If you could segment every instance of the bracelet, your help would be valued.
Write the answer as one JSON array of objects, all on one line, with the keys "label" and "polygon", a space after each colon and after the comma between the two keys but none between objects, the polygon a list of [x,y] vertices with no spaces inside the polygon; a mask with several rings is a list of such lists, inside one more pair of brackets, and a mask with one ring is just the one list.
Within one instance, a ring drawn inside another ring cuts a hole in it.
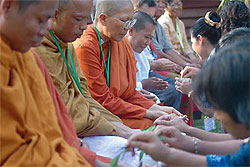
[{"label": "bracelet", "polygon": [[79,142],[81,147],[83,146],[83,139],[79,138]]},{"label": "bracelet", "polygon": [[192,89],[189,93],[188,91],[188,96],[190,99],[192,92],[193,94],[193,90]]},{"label": "bracelet", "polygon": [[198,154],[198,143],[196,138],[193,138],[192,140],[194,143],[194,153],[197,154]]}]

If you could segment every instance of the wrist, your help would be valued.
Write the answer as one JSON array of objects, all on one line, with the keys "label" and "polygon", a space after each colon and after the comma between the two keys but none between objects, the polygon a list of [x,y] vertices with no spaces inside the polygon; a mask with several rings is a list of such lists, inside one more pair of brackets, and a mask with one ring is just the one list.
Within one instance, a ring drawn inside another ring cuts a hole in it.
[{"label": "wrist", "polygon": [[185,135],[184,134],[182,141],[184,142],[181,142],[180,150],[181,149],[185,151],[193,153],[194,151],[194,144],[193,137],[192,137]]},{"label": "wrist", "polygon": [[192,134],[192,128],[194,128],[186,124],[187,125],[186,128],[184,128],[182,132],[186,133],[187,135],[191,136],[193,136],[189,134]]},{"label": "wrist", "polygon": [[194,142],[194,147],[193,152],[196,154],[198,154],[198,139],[196,138],[192,138],[193,144]]}]

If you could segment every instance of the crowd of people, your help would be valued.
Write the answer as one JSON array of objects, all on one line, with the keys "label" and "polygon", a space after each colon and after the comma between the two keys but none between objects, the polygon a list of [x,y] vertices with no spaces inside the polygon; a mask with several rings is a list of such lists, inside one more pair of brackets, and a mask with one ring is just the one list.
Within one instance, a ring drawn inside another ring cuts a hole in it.
[{"label": "crowd of people", "polygon": [[[243,1],[235,0],[226,2],[219,12],[209,11],[194,23],[190,31],[192,47],[189,46],[184,23],[179,19],[184,3],[180,0],[56,0],[51,1],[35,0],[0,0],[0,71],[1,75],[0,84],[1,113],[0,138],[0,166],[107,166],[125,146],[127,151],[117,166],[139,166],[141,162],[138,148],[144,151],[156,161],[160,161],[166,166],[250,166],[250,121],[249,77],[250,49],[250,10]],[[226,131],[225,133],[214,133],[199,129],[192,126],[193,103],[203,113],[220,121]],[[154,131],[144,132],[141,131],[156,124]]]}]

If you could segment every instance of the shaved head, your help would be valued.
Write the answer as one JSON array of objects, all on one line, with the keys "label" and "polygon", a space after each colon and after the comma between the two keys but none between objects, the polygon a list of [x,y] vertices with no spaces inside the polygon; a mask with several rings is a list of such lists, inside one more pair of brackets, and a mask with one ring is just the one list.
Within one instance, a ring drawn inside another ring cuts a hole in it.
[{"label": "shaved head", "polygon": [[98,19],[99,15],[103,13],[109,15],[107,16],[112,16],[124,10],[133,9],[133,5],[131,1],[132,0],[97,0],[96,7],[96,19]]},{"label": "shaved head", "polygon": [[19,11],[21,11],[25,9],[29,6],[33,4],[39,3],[41,0],[18,0],[19,6]]}]

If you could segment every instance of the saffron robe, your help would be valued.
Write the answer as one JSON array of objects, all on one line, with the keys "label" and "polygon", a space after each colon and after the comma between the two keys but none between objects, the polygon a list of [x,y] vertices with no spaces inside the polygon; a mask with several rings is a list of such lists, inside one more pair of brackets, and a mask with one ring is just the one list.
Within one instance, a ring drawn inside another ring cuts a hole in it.
[{"label": "saffron robe", "polygon": [[49,73],[53,80],[55,85],[62,97],[69,111],[74,123],[78,137],[100,135],[116,135],[116,128],[108,121],[122,122],[119,118],[107,110],[105,108],[92,98],[88,90],[88,84],[86,79],[82,73],[79,64],[73,45],[70,43],[65,43],[56,37],[62,50],[70,65],[71,66],[67,49],[68,47],[80,82],[81,87],[83,91],[83,96],[77,86],[66,65],[52,37],[49,32],[48,32],[44,39],[43,39],[40,47],[34,49],[34,50],[42,60],[48,69]]},{"label": "saffron robe", "polygon": [[[146,110],[151,107],[155,103],[151,100],[147,99],[142,95],[136,91],[136,60],[132,49],[127,39],[123,38],[121,42],[113,41],[109,41],[111,45],[110,72],[110,85],[108,88],[106,81],[106,72],[101,51],[99,44],[97,35],[92,24],[85,31],[81,38],[77,40],[75,44],[76,51],[80,64],[81,69],[87,79],[91,95],[95,99],[107,109],[113,113],[121,118],[124,124],[132,128],[144,128],[148,127],[152,125],[152,121],[144,117]],[[105,60],[107,62],[109,50],[109,45],[107,41],[102,46],[103,48]]]},{"label": "saffron robe", "polygon": [[63,138],[63,135],[57,121],[57,117],[52,99],[47,87],[45,80],[37,64],[33,54],[29,51],[25,53],[18,52],[11,49],[9,44],[3,40],[1,35],[0,42],[0,78],[0,98],[1,102],[0,119],[0,166],[66,166],[70,167],[83,166],[90,166],[88,162],[79,154],[78,150],[68,145]]},{"label": "saffron robe", "polygon": [[166,35],[170,41],[173,47],[173,49],[180,53],[184,52],[187,55],[193,52],[188,43],[186,35],[185,26],[183,22],[178,18],[177,19],[177,20],[179,27],[182,39],[183,44],[184,46],[184,50],[182,50],[180,42],[177,35],[177,30],[175,27],[177,26],[173,22],[168,13],[169,12],[166,12],[157,20],[160,25],[161,23],[161,27],[162,26],[166,34]]},{"label": "saffron robe", "polygon": [[85,159],[89,162],[91,166],[95,166],[95,160],[98,159],[104,162],[108,163],[111,159],[104,157],[99,156],[95,153],[88,149],[84,147],[81,147],[78,138],[76,134],[76,131],[74,127],[72,119],[58,91],[55,87],[53,83],[53,81],[48,72],[46,67],[42,61],[35,52],[33,53],[36,59],[37,64],[39,67],[44,77],[49,91],[53,100],[59,125],[63,134],[65,141],[71,146],[76,148]]}]

